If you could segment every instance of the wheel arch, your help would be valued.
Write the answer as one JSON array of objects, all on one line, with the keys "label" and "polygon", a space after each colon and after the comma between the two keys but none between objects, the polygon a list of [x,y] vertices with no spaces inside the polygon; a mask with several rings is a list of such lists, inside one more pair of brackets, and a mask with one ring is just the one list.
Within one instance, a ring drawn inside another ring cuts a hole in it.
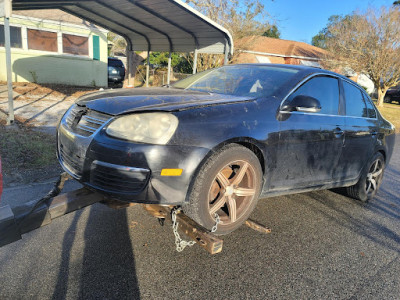
[{"label": "wheel arch", "polygon": [[259,161],[262,171],[264,177],[265,173],[265,166],[266,164],[265,157],[258,142],[252,138],[246,137],[239,137],[237,138],[229,139],[217,144],[206,154],[193,173],[190,179],[189,187],[188,188],[185,199],[185,202],[188,202],[188,197],[193,186],[194,179],[198,174],[200,170],[205,163],[212,155],[223,147],[229,144],[237,144],[249,149],[255,154]]},{"label": "wheel arch", "polygon": [[258,142],[254,139],[249,137],[237,137],[239,138],[235,138],[227,140],[218,144],[214,147],[209,152],[203,160],[202,163],[204,163],[212,154],[228,144],[238,144],[252,151],[257,157],[260,163],[260,164],[263,174],[265,174],[265,157]]},{"label": "wheel arch", "polygon": [[383,149],[379,149],[377,152],[382,154],[384,158],[385,164],[386,162],[386,154],[384,150]]}]

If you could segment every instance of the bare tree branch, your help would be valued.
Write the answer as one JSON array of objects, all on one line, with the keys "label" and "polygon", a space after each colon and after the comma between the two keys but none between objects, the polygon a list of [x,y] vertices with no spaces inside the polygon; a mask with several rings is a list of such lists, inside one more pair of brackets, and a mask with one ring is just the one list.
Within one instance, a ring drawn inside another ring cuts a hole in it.
[{"label": "bare tree branch", "polygon": [[378,106],[382,106],[384,97],[386,92],[390,87],[395,86],[400,83],[400,11],[394,7],[388,8],[382,7],[380,10],[370,9],[363,13],[359,12],[340,18],[328,27],[330,35],[326,42],[327,50],[334,55],[335,60],[330,60],[331,64],[336,64],[336,67],[347,67],[359,73],[365,73],[374,83],[378,91]]}]

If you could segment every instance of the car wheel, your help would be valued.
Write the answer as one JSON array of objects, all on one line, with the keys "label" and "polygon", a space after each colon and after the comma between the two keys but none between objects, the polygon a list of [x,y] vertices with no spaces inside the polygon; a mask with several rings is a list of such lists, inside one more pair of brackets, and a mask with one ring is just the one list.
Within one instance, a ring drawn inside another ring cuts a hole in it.
[{"label": "car wheel", "polygon": [[188,195],[188,202],[184,204],[182,208],[185,214],[204,227],[210,230],[216,224],[216,214],[221,219],[215,234],[222,235],[232,232],[245,222],[253,210],[257,203],[260,192],[262,179],[262,170],[257,156],[250,150],[242,146],[235,144],[225,146],[210,157],[201,168],[192,185]]},{"label": "car wheel", "polygon": [[372,199],[376,194],[381,184],[383,176],[385,165],[384,158],[382,154],[378,152],[374,156],[367,166],[364,170],[357,184],[353,186],[348,187],[347,190],[348,195],[354,198],[365,202]]}]

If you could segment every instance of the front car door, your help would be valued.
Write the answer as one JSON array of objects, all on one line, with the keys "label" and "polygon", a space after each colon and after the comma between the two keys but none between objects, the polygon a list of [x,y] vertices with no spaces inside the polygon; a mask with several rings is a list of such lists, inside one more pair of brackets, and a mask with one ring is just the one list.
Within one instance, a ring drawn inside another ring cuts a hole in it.
[{"label": "front car door", "polygon": [[346,113],[345,128],[345,141],[344,146],[337,171],[335,175],[336,179],[341,181],[354,180],[358,179],[362,169],[372,156],[376,142],[379,123],[375,109],[368,96],[358,86],[351,82],[346,80],[342,80],[342,88],[345,98],[345,109]]},{"label": "front car door", "polygon": [[343,145],[343,138],[344,118],[339,109],[340,105],[339,84],[338,78],[331,76],[325,76],[319,75],[311,78],[297,88],[292,94],[288,96],[284,103],[289,102],[298,95],[312,96],[321,102],[321,111],[317,113],[293,111],[294,112],[281,112],[280,121],[280,130],[279,143],[277,151],[277,169],[272,176],[271,181],[271,190],[285,190],[316,186],[331,183]]}]

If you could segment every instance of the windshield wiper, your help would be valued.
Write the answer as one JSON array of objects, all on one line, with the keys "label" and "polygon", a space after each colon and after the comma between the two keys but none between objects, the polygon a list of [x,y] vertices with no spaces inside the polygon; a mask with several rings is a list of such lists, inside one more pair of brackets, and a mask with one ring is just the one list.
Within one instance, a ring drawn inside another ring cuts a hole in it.
[{"label": "windshield wiper", "polygon": [[185,89],[181,87],[177,87],[169,84],[166,84],[161,87],[167,88],[180,89]]}]

